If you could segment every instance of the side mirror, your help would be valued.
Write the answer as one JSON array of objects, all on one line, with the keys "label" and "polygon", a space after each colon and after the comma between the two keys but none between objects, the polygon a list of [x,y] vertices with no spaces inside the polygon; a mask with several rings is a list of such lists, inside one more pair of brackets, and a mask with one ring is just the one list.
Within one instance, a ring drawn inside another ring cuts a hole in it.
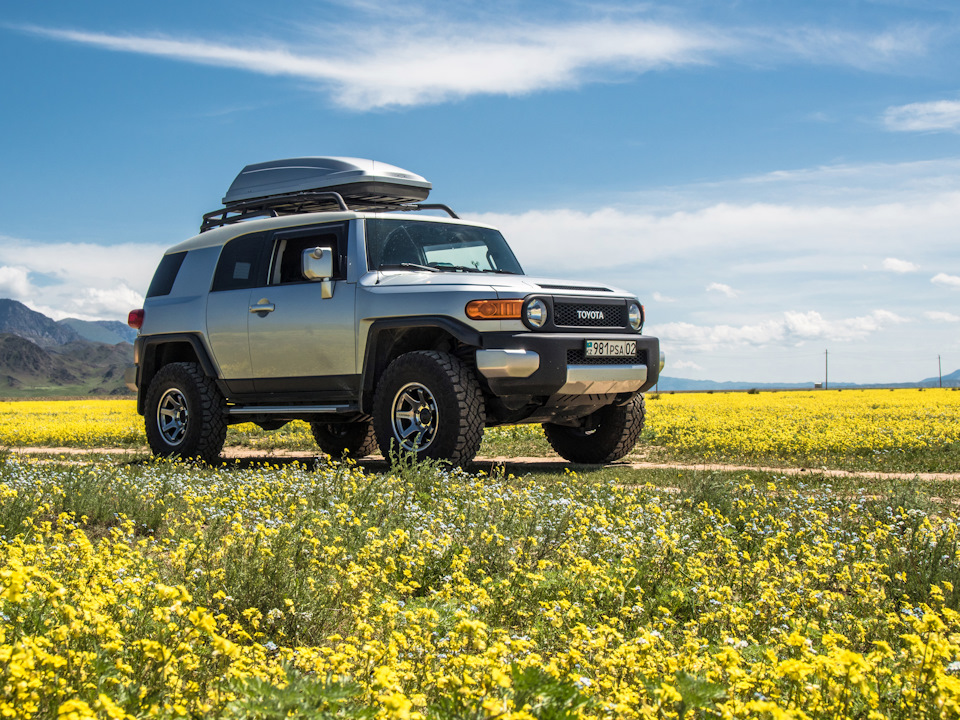
[{"label": "side mirror", "polygon": [[307,279],[313,281],[317,280],[321,281],[321,296],[324,300],[333,296],[333,283],[331,279],[334,273],[334,253],[331,247],[316,247],[302,251],[302,275]]}]

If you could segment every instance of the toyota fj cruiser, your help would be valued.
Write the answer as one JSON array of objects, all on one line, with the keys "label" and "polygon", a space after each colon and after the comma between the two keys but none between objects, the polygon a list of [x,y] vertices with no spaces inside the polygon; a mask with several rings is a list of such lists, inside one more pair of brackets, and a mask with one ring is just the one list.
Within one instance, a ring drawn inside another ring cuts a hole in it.
[{"label": "toyota fj cruiser", "polygon": [[[526,277],[503,236],[492,227],[462,220],[445,205],[423,204],[432,186],[424,178],[384,163],[352,158],[307,157],[249,165],[238,175],[223,200],[224,207],[204,215],[199,235],[169,249],[160,261],[141,309],[130,312],[129,324],[139,330],[127,384],[138,393],[138,412],[145,417],[147,439],[154,454],[214,461],[220,455],[228,424],[250,422],[270,431],[296,419],[307,421],[322,451],[363,457],[378,448],[386,457],[393,449],[463,465],[477,454],[485,426],[542,422],[548,441],[563,458],[583,464],[618,460],[632,449],[644,425],[644,391],[655,384],[663,362],[657,339],[641,335],[645,311],[634,295],[600,284]],[[447,217],[402,211],[443,211]]]}]

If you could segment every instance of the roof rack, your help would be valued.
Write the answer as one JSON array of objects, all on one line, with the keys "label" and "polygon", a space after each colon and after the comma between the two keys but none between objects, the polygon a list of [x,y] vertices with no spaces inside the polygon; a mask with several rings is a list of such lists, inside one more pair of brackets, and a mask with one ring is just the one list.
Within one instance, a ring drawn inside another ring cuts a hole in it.
[{"label": "roof rack", "polygon": [[354,198],[334,191],[323,192],[300,192],[232,203],[226,207],[206,213],[202,217],[201,232],[259,217],[277,217],[283,215],[306,213],[346,211],[370,212],[441,210],[454,219],[460,218],[448,205],[437,203],[424,203],[410,204],[382,201],[366,196]]}]

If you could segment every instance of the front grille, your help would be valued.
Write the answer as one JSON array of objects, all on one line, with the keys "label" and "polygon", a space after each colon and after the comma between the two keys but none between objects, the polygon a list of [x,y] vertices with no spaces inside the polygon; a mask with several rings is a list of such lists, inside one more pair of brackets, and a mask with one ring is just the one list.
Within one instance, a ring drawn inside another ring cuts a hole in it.
[{"label": "front grille", "polygon": [[586,357],[583,348],[567,349],[567,365],[623,365],[646,364],[646,350],[639,350],[637,356],[597,357]]},{"label": "front grille", "polygon": [[[626,326],[625,317],[626,308],[622,305],[571,303],[554,302],[555,317],[554,324],[559,327],[622,327]],[[586,313],[597,317],[584,317],[582,313]]]}]

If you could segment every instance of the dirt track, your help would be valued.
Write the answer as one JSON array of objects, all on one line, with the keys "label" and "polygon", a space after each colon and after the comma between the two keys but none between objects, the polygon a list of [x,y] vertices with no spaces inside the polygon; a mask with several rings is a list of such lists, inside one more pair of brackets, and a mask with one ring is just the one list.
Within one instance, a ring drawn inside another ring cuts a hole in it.
[{"label": "dirt track", "polygon": [[[813,477],[866,478],[885,480],[908,480],[917,479],[931,481],[960,480],[960,473],[896,473],[873,471],[861,471],[857,472],[817,468],[760,466],[704,463],[660,463],[628,458],[606,466],[613,468],[686,470],[744,472],[767,472],[783,475],[809,475]],[[555,457],[477,457],[472,465],[482,469],[495,466],[501,466],[513,473],[556,470],[571,467],[570,463]],[[235,460],[250,462],[291,462],[295,460],[310,462],[318,456],[315,452],[293,450],[226,447],[221,455],[226,461]],[[131,456],[147,454],[146,448],[103,448],[91,449],[60,447],[21,447],[10,450],[15,455],[73,455],[96,454]],[[386,464],[378,455],[360,461],[360,465],[378,469]]]}]

